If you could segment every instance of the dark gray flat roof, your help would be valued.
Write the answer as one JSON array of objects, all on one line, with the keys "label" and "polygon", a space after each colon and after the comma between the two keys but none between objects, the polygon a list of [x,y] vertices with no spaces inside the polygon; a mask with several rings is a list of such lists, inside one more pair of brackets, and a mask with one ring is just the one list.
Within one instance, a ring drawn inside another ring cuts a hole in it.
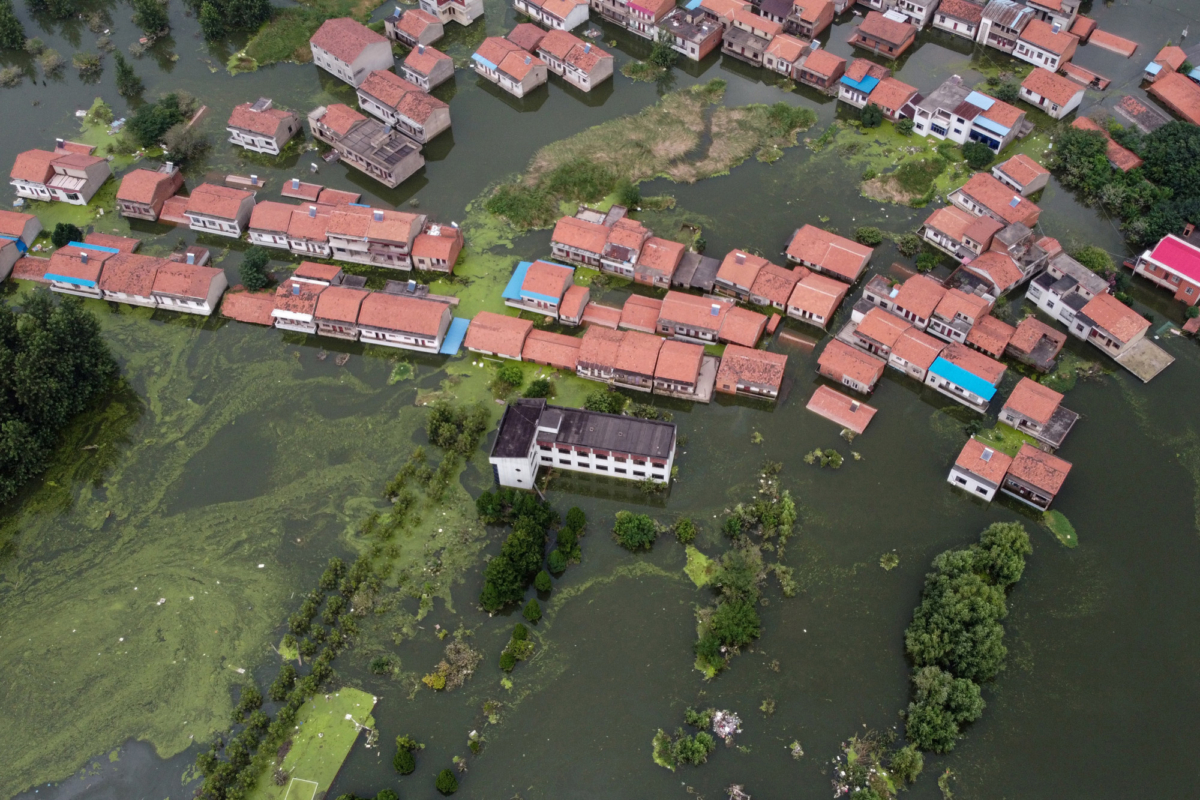
[{"label": "dark gray flat roof", "polygon": [[522,400],[508,405],[499,425],[497,436],[492,448],[491,456],[499,458],[525,458],[528,454],[537,430],[538,420],[545,405],[545,400]]},{"label": "dark gray flat roof", "polygon": [[614,450],[631,454],[666,459],[671,455],[675,437],[675,424],[577,409],[562,408],[563,419],[555,442],[605,450]]}]

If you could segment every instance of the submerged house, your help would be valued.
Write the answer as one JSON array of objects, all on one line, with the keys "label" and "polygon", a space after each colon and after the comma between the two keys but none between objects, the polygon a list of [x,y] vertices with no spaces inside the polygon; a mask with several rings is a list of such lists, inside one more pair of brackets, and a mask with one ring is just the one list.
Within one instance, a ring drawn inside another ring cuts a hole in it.
[{"label": "submerged house", "polygon": [[235,107],[227,123],[227,129],[230,134],[229,143],[256,152],[273,155],[278,155],[286,143],[301,130],[300,116],[292,111],[274,107],[271,98],[260,98],[253,104],[243,103]]},{"label": "submerged house", "polygon": [[1064,398],[1062,394],[1030,379],[1022,377],[999,413],[999,421],[1037,439],[1052,448],[1058,449],[1079,418],[1078,414],[1065,408],[1061,404]]},{"label": "submerged house", "polygon": [[958,402],[981,413],[985,413],[1007,368],[1000,362],[953,341],[946,347],[929,368],[925,383]]},{"label": "submerged house", "polygon": [[472,65],[475,72],[518,98],[522,97],[547,82],[547,64],[521,47],[502,37],[487,37],[472,56]]},{"label": "submerged house", "polygon": [[176,195],[183,186],[183,177],[181,171],[173,164],[168,162],[156,170],[138,168],[123,175],[116,197],[118,212],[125,217],[157,221],[167,199]]},{"label": "submerged house", "polygon": [[18,154],[10,174],[10,182],[19,197],[35,200],[64,202],[75,205],[86,205],[99,189],[112,175],[107,159],[93,155],[94,147],[59,141],[54,151],[30,150]]},{"label": "submerged house", "polygon": [[806,224],[795,231],[786,249],[786,255],[789,261],[851,285],[858,280],[873,255],[873,249],[840,236]]},{"label": "submerged house", "polygon": [[307,116],[313,137],[332,146],[342,160],[390,188],[394,188],[422,168],[425,162],[420,150],[420,145],[403,134],[376,120],[367,118],[345,105],[336,103],[316,108]]},{"label": "submerged house", "polygon": [[772,399],[776,399],[780,393],[788,356],[733,344],[726,346],[716,377],[716,390],[721,393],[736,394]]},{"label": "submerged house", "polygon": [[1072,467],[1071,463],[1024,443],[1010,465],[1001,487],[1003,492],[1039,510],[1046,511],[1062,487]]},{"label": "submerged house", "polygon": [[325,19],[309,41],[314,63],[332,75],[357,88],[372,71],[393,68],[394,60],[391,45],[387,38],[349,17]]},{"label": "submerged house", "polygon": [[947,481],[959,488],[990,502],[1002,485],[1013,459],[1001,451],[997,450],[974,438],[967,441],[951,469]]}]

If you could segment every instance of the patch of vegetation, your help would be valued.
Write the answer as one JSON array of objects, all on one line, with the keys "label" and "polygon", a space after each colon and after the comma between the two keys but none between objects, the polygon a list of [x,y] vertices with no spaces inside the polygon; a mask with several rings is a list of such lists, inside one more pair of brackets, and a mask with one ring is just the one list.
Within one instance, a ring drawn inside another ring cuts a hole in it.
[{"label": "patch of vegetation", "polygon": [[614,389],[599,389],[587,395],[583,407],[587,410],[615,414],[622,413],[629,401],[627,397]]},{"label": "patch of vegetation", "polygon": [[422,678],[422,682],[435,691],[452,691],[462,686],[473,674],[475,669],[483,659],[483,655],[472,647],[465,641],[470,632],[460,628],[454,635],[454,641],[447,645],[444,652],[444,659],[437,664],[433,671]]},{"label": "patch of vegetation", "polygon": [[804,461],[808,464],[818,464],[823,468],[828,466],[834,469],[839,469],[844,462],[844,457],[837,451],[831,448],[824,450],[818,448],[804,455]]},{"label": "patch of vegetation", "polygon": [[899,566],[900,560],[898,555],[892,551],[881,556],[879,563],[881,568],[882,568],[886,571],[889,571]]},{"label": "patch of vegetation", "polygon": [[657,525],[652,518],[644,514],[636,514],[623,510],[617,512],[614,526],[613,533],[619,544],[630,551],[649,550],[658,536],[659,530]]},{"label": "patch of vegetation", "polygon": [[870,226],[860,226],[855,230],[854,237],[857,242],[869,246],[876,246],[882,243],[883,239],[883,233],[879,228]]},{"label": "patch of vegetation", "polygon": [[621,73],[635,81],[646,82],[656,82],[667,74],[668,68],[655,64],[649,61],[628,61],[621,69]]},{"label": "patch of vegetation", "polygon": [[693,546],[687,545],[686,550],[687,563],[684,571],[697,587],[701,588],[710,583],[717,570],[717,563]]},{"label": "patch of vegetation", "polygon": [[484,609],[494,612],[523,599],[524,592],[542,567],[546,537],[551,526],[557,522],[557,514],[535,495],[506,488],[484,493],[477,499],[476,505],[480,518],[488,524],[506,523],[513,527],[502,545],[500,554],[489,561],[484,572],[485,583],[479,600]]},{"label": "patch of vegetation", "polygon": [[169,93],[157,101],[140,106],[128,120],[124,129],[138,147],[151,148],[158,146],[168,131],[177,125],[184,123],[194,114],[197,106],[195,99],[180,93]]},{"label": "patch of vegetation", "polygon": [[490,422],[490,418],[486,407],[479,403],[468,405],[456,405],[444,400],[439,400],[431,407],[426,426],[429,439],[434,445],[466,457],[475,451]]},{"label": "patch of vegetation", "polygon": [[517,663],[526,659],[531,656],[535,648],[534,644],[528,637],[528,630],[525,625],[517,622],[511,635],[510,640],[500,655],[500,666],[503,671],[510,672],[514,669]]},{"label": "patch of vegetation", "polygon": [[873,103],[869,103],[859,111],[859,119],[863,128],[877,128],[884,122],[884,115],[879,106]]},{"label": "patch of vegetation", "polygon": [[453,773],[450,769],[443,769],[437,776],[435,782],[435,787],[437,791],[444,795],[450,795],[455,793],[458,788],[458,783]]},{"label": "patch of vegetation", "polygon": [[554,393],[554,387],[550,380],[546,378],[539,378],[530,382],[523,393],[523,397],[528,398],[545,399],[553,397]]},{"label": "patch of vegetation", "polygon": [[266,248],[259,246],[252,246],[245,253],[240,269],[241,282],[246,289],[253,291],[264,289],[271,284],[271,277],[268,270],[270,255]]},{"label": "patch of vegetation", "polygon": [[1078,546],[1077,534],[1072,524],[1060,511],[1050,510],[1043,513],[1043,521],[1060,543],[1069,548],[1073,548]]},{"label": "patch of vegetation", "polygon": [[971,168],[976,171],[984,169],[991,163],[995,156],[992,150],[985,144],[981,142],[970,141],[962,145],[962,151],[964,159]]},{"label": "patch of vegetation", "polygon": [[702,730],[693,735],[686,734],[682,728],[677,728],[674,737],[659,729],[652,741],[652,758],[656,764],[673,771],[680,765],[689,765],[698,766],[706,762],[709,755],[715,750],[716,744],[714,737],[707,732]]},{"label": "patch of vegetation", "polygon": [[842,746],[842,751],[834,761],[832,781],[836,797],[844,795],[859,800],[894,800],[901,789],[914,782],[923,769],[923,754],[910,745],[897,750],[890,749],[896,738],[892,730],[882,735],[874,731],[868,731],[864,734],[855,736]]}]

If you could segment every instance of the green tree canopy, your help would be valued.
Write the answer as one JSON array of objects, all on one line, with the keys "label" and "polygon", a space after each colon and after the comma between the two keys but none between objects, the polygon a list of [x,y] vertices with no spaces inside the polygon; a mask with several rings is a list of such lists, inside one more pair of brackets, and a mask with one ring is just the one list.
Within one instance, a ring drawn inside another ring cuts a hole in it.
[{"label": "green tree canopy", "polygon": [[1142,156],[1145,162],[1143,169],[1147,178],[1157,185],[1171,189],[1177,198],[1200,197],[1200,127],[1178,120],[1174,120],[1152,132],[1144,140]]},{"label": "green tree canopy", "polygon": [[0,49],[16,50],[24,47],[26,37],[22,24],[15,14],[11,0],[0,0]]},{"label": "green tree canopy", "polygon": [[962,151],[968,166],[975,170],[981,170],[991,163],[995,155],[991,149],[985,144],[981,142],[969,141],[962,145]]},{"label": "green tree canopy", "polygon": [[118,93],[124,97],[133,97],[142,93],[144,89],[143,81],[137,76],[132,67],[121,52],[116,52],[114,57],[116,68],[116,82]]},{"label": "green tree canopy", "polygon": [[74,224],[67,222],[58,222],[51,234],[51,242],[57,248],[65,247],[71,242],[82,242],[84,235],[83,231]]},{"label": "green tree canopy", "polygon": [[270,284],[271,280],[268,270],[270,255],[266,248],[256,245],[247,250],[242,262],[240,269],[242,283],[247,289],[254,291],[266,288]]},{"label": "green tree canopy", "polygon": [[129,0],[135,12],[133,18],[134,23],[148,35],[154,35],[169,29],[169,21],[165,3],[158,0]]},{"label": "green tree canopy", "polygon": [[435,783],[436,789],[444,795],[449,795],[455,793],[458,788],[458,783],[453,773],[450,769],[443,769],[437,776]]},{"label": "green tree canopy", "polygon": [[651,548],[657,535],[657,526],[649,516],[642,514],[636,514],[626,511],[617,511],[613,532],[620,544],[628,550],[634,551]]}]

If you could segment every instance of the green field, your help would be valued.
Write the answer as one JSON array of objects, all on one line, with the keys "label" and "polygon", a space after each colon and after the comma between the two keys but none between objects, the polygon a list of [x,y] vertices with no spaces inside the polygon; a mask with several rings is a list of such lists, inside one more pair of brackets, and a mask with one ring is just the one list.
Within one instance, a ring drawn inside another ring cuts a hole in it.
[{"label": "green field", "polygon": [[273,763],[259,780],[247,800],[312,800],[327,792],[358,737],[362,726],[374,727],[374,720],[371,713],[377,698],[360,690],[344,688],[332,694],[318,695],[304,705],[297,718],[297,729],[282,766],[291,778],[279,787],[271,777],[278,765]]}]

